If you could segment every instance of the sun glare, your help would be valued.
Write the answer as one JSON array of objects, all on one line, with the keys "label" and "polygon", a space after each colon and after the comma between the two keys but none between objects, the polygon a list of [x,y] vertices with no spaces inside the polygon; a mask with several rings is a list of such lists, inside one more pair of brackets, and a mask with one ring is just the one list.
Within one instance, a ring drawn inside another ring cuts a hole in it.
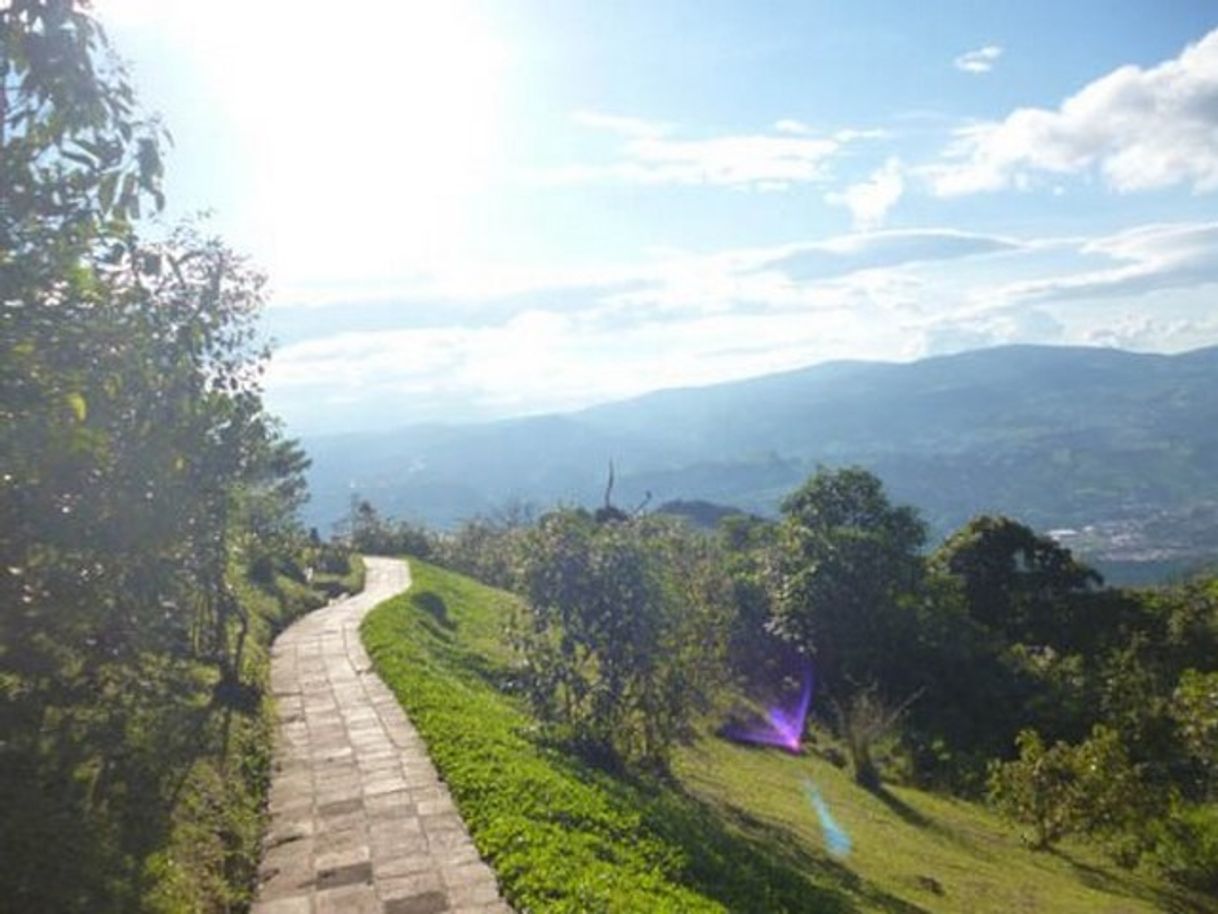
[{"label": "sun glare", "polygon": [[243,213],[253,227],[255,249],[281,285],[307,282],[323,270],[329,278],[338,262],[355,277],[402,274],[423,263],[432,268],[455,257],[469,229],[468,206],[493,181],[499,151],[505,51],[470,4],[452,0],[440,4],[378,0],[343,5],[222,0],[205,3],[158,0],[100,0],[99,13],[117,26],[147,29],[185,59],[214,94],[235,141],[252,166],[254,192]]}]

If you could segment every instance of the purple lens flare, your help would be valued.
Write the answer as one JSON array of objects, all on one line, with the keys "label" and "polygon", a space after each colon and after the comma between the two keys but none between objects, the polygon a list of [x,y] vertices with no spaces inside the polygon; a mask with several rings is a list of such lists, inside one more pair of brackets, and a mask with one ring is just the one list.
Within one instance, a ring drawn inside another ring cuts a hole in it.
[{"label": "purple lens flare", "polygon": [[723,729],[724,736],[739,742],[776,747],[794,754],[801,753],[803,734],[812,696],[812,677],[810,664],[802,664],[800,689],[797,695],[791,696],[768,708],[765,717],[748,722],[730,724]]}]

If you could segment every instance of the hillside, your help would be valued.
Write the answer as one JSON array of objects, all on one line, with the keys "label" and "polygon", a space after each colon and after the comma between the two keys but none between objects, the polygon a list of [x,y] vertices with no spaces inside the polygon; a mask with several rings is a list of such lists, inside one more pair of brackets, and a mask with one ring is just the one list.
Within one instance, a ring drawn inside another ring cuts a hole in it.
[{"label": "hillside", "polygon": [[[352,489],[371,499],[385,512],[445,526],[519,498],[545,505],[558,501],[593,503],[601,497],[608,460],[617,463],[619,503],[633,506],[651,492],[654,504],[675,499],[707,499],[766,514],[819,463],[864,465],[881,476],[896,498],[919,506],[938,534],[985,510],[1010,513],[1041,529],[1073,529],[1089,555],[1112,562],[1171,563],[1197,560],[1218,552],[1218,347],[1169,356],[1090,348],[1015,346],[982,350],[906,363],[840,362],[710,387],[669,390],[572,413],[465,426],[419,426],[390,433],[323,437],[305,441],[313,459],[311,521],[325,526],[341,516]],[[1167,535],[1186,524],[1187,536]]]},{"label": "hillside", "polygon": [[[664,783],[614,777],[546,743],[520,697],[508,691],[515,677],[503,630],[516,598],[425,563],[412,561],[413,589],[376,609],[361,630],[377,670],[397,694],[447,782],[481,852],[497,871],[505,896],[519,909],[539,912],[612,911],[796,912],[1041,911],[1104,912],[1215,911],[1214,903],[1157,881],[1150,873],[1117,869],[1093,848],[1068,842],[1050,854],[1024,848],[1017,833],[980,806],[903,787],[874,796],[814,750],[796,757],[777,751],[745,748],[708,736],[683,749],[675,763],[675,778]],[[808,789],[815,790],[850,841],[829,850]]]}]

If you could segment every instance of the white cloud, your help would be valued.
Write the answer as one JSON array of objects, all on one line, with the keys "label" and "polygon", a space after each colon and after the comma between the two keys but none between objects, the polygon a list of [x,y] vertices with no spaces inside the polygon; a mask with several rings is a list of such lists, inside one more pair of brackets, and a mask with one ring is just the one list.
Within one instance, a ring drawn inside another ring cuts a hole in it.
[{"label": "white cloud", "polygon": [[1027,250],[1026,243],[1011,238],[939,228],[865,232],[759,248],[729,249],[712,253],[690,253],[671,249],[657,250],[648,262],[591,268],[533,267],[483,263],[402,283],[371,283],[358,287],[300,287],[289,290],[269,313],[268,328],[278,340],[299,341],[335,326],[333,309],[342,308],[344,325],[352,329],[384,325],[393,328],[478,327],[499,323],[526,308],[573,315],[596,313],[596,321],[617,320],[630,312],[661,319],[745,308],[753,310],[836,307],[834,290],[863,285],[876,288],[876,277],[897,275],[898,268],[949,260],[958,262]]},{"label": "white cloud", "polygon": [[825,198],[828,203],[847,207],[852,213],[855,229],[870,231],[882,225],[889,211],[901,197],[904,191],[903,169],[900,160],[892,156],[865,181],[847,187],[844,191],[827,193]]},{"label": "white cloud", "polygon": [[374,404],[396,422],[449,421],[574,408],[666,387],[704,384],[802,366],[814,361],[847,356],[877,357],[900,349],[906,343],[895,320],[877,331],[875,317],[862,307],[864,292],[857,301],[842,301],[842,307],[817,311],[792,310],[691,314],[678,325],[656,315],[618,324],[532,311],[495,326],[355,333],[286,347],[273,359],[267,381],[270,404],[297,432],[340,426],[359,407]]},{"label": "white cloud", "polygon": [[1194,192],[1218,191],[1218,30],[1214,30],[1174,58],[1147,69],[1128,64],[1100,78],[1065,100],[1058,109],[1020,108],[1000,121],[983,123],[962,129],[941,163],[927,170],[935,192],[943,197],[1026,185],[1037,172],[1054,175],[1077,174],[1096,168],[1108,186],[1122,193],[1190,183]]},{"label": "white cloud", "polygon": [[1025,249],[1028,245],[1015,239],[948,229],[925,229],[871,232],[843,235],[819,241],[798,243],[785,246],[776,252],[769,252],[763,266],[778,269],[798,280],[829,278],[866,270],[1014,252]]},{"label": "white cloud", "polygon": [[921,330],[925,355],[941,355],[992,346],[1016,343],[1031,344],[1052,344],[1062,341],[1067,329],[1056,317],[1044,310],[1037,308],[1010,308],[983,315],[964,323],[956,314],[933,320]]},{"label": "white cloud", "polygon": [[664,387],[709,383],[788,369],[830,358],[902,359],[1003,343],[1117,344],[1151,350],[1180,350],[1218,342],[1212,297],[1218,277],[1218,222],[1144,226],[1098,238],[1014,239],[946,229],[860,233],[771,247],[702,253],[663,252],[647,265],[586,272],[586,286],[572,273],[469,271],[481,277],[479,289],[438,278],[358,331],[327,337],[331,323],[320,313],[310,336],[298,336],[275,355],[267,378],[269,402],[298,432],[379,410],[399,421],[455,421],[572,408]]},{"label": "white cloud", "polygon": [[954,59],[953,63],[956,68],[962,71],[975,74],[980,74],[990,72],[998,59],[1003,54],[1003,48],[996,45],[988,45],[983,47],[963,53]]},{"label": "white cloud", "polygon": [[1218,223],[1161,224],[1144,226],[1085,242],[1078,248],[1082,255],[1099,255],[1118,264],[1098,270],[1087,270],[1050,278],[1014,283],[996,292],[996,297],[1008,300],[1051,300],[1058,301],[1139,295],[1164,290],[1218,283]]},{"label": "white cloud", "polygon": [[1207,323],[1211,337],[1218,324],[1214,321],[1204,322],[1175,319],[1164,320],[1148,314],[1125,313],[1088,333],[1086,339],[1091,344],[1126,349],[1164,348],[1179,349],[1191,348],[1190,339]]},{"label": "white cloud", "polygon": [[772,133],[728,134],[697,139],[679,138],[662,126],[634,118],[580,111],[573,118],[578,125],[606,130],[624,138],[615,160],[607,163],[579,164],[543,170],[534,175],[545,184],[575,184],[609,180],[637,184],[711,185],[769,191],[788,189],[791,185],[823,181],[826,177],[826,164],[846,143],[874,135],[868,132],[853,131],[827,136],[815,136],[805,131],[805,126],[794,121],[779,121]]},{"label": "white cloud", "polygon": [[[636,287],[579,286],[576,273],[517,273],[482,274],[482,291],[437,279],[414,299],[382,312],[383,324],[326,337],[324,313],[318,316],[312,338],[296,338],[276,352],[267,378],[271,404],[292,423],[304,427],[347,414],[338,404],[379,404],[403,421],[485,417],[574,407],[666,386],[700,384],[797,367],[820,359],[851,357],[905,357],[918,354],[907,330],[933,296],[915,271],[918,263],[944,258],[957,259],[1015,248],[1013,241],[944,230],[843,236],[776,247],[693,254],[670,251],[632,274],[608,270],[587,272],[589,283],[611,276]],[[483,318],[472,322],[468,296],[480,294]],[[420,303],[438,324],[414,324]],[[494,301],[495,292],[514,297],[502,308]]]},{"label": "white cloud", "polygon": [[814,132],[810,126],[803,122],[796,119],[784,118],[775,122],[773,126],[775,131],[782,133],[801,135],[809,135]]}]

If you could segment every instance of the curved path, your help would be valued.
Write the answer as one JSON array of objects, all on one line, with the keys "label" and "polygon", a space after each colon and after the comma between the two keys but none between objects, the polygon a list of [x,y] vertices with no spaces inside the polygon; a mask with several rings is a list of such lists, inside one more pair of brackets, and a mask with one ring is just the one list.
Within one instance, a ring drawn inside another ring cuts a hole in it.
[{"label": "curved path", "polygon": [[303,617],[279,635],[272,648],[271,685],[277,704],[277,733],[270,803],[272,822],[265,840],[258,895],[251,914],[476,914],[512,914],[501,899],[493,873],[480,859],[446,789],[427,756],[425,746],[393,696],[375,673],[359,638],[359,623],[371,608],[410,586],[409,569],[404,561],[368,558],[366,590]]}]

